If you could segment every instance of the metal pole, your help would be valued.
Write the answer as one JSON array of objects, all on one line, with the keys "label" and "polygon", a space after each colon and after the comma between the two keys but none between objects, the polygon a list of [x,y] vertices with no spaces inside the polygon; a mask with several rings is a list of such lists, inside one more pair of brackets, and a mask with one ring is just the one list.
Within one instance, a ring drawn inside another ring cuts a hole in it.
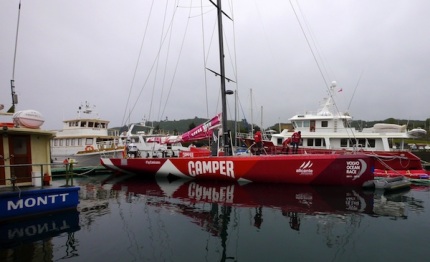
[{"label": "metal pole", "polygon": [[222,113],[222,123],[223,135],[223,139],[224,155],[231,155],[230,148],[228,141],[227,116],[226,96],[225,75],[224,55],[223,40],[222,17],[222,13],[221,0],[217,0],[217,7],[218,23],[219,45],[220,72],[221,79]]}]

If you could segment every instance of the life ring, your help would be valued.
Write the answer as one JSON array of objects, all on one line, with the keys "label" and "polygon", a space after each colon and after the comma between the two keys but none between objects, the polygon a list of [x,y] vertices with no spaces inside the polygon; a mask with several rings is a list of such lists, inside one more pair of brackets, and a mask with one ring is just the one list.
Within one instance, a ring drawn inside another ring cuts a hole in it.
[{"label": "life ring", "polygon": [[91,145],[89,145],[85,147],[85,151],[93,151],[94,149],[95,148]]}]

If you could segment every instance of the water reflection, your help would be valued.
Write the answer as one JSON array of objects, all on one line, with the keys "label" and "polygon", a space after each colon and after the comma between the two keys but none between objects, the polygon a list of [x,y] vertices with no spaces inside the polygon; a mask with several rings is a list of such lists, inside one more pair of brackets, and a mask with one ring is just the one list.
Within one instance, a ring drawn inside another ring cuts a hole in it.
[{"label": "water reflection", "polygon": [[[0,261],[22,261],[35,260],[48,261],[78,257],[85,260],[96,260],[100,259],[138,261],[156,260],[160,254],[165,261],[201,261],[203,257],[209,261],[243,260],[264,260],[270,251],[251,252],[255,257],[247,257],[250,251],[247,246],[259,245],[283,255],[285,247],[273,250],[272,242],[290,247],[288,254],[295,260],[300,259],[295,249],[299,250],[300,243],[308,244],[320,252],[330,253],[329,259],[337,262],[336,257],[345,258],[349,248],[363,245],[362,237],[372,238],[384,233],[374,231],[384,228],[387,220],[397,221],[388,230],[399,234],[404,227],[394,228],[406,221],[413,222],[423,213],[428,204],[409,191],[387,193],[376,191],[366,191],[360,188],[302,186],[278,184],[242,184],[235,182],[220,182],[158,179],[148,180],[134,177],[121,181],[93,177],[75,180],[81,188],[79,209],[67,214],[44,217],[41,221],[33,220],[20,224],[0,225],[1,240]],[[107,239],[111,240],[93,249],[93,244]],[[414,187],[412,191],[428,191],[428,187]],[[109,253],[114,247],[125,252]],[[190,247],[189,253],[185,244],[184,240]]]},{"label": "water reflection", "polygon": [[[187,216],[195,223],[205,228],[215,235],[220,235],[221,228],[220,221],[228,221],[227,215],[231,212],[231,207],[247,207],[253,210],[254,227],[261,228],[264,224],[263,207],[277,210],[288,219],[291,229],[300,231],[300,220],[303,215],[322,215],[326,214],[337,215],[342,215],[354,213],[362,214],[377,215],[374,211],[374,191],[367,192],[359,188],[337,187],[321,187],[275,184],[262,184],[258,183],[240,184],[236,182],[222,182],[179,180],[174,181],[162,180],[143,180],[132,179],[116,183],[112,186],[112,190],[124,192],[127,197],[127,202],[131,203],[137,199],[146,198],[149,204],[161,206]],[[198,205],[202,203],[211,204],[211,208],[207,211],[207,206]],[[386,215],[382,211],[380,215]]]},{"label": "water reflection", "polygon": [[[179,180],[171,181],[167,179],[161,180],[146,180],[131,179],[113,184],[112,190],[119,192],[125,196],[128,203],[138,205],[143,202],[147,205],[167,210],[171,213],[186,217],[188,222],[197,225],[212,236],[219,239],[219,252],[221,256],[219,260],[235,259],[235,256],[228,255],[229,243],[236,242],[252,243],[248,238],[238,237],[240,224],[249,221],[251,226],[257,231],[268,230],[279,238],[279,232],[284,231],[279,217],[285,218],[284,225],[292,232],[309,236],[320,236],[326,248],[333,249],[343,255],[346,251],[344,247],[349,243],[353,243],[363,221],[363,216],[371,217],[389,217],[393,219],[407,219],[406,206],[420,202],[413,198],[407,196],[408,190],[391,194],[387,194],[383,192],[367,191],[360,188],[336,187],[322,187],[279,184],[263,184],[257,183],[240,184],[236,182],[222,182]],[[248,218],[238,218],[233,214],[248,213]],[[279,223],[276,227],[272,222],[275,216]],[[244,235],[249,234],[241,231]]]},{"label": "water reflection", "polygon": [[52,239],[61,235],[65,235],[68,239],[63,242],[66,252],[65,256],[72,256],[73,250],[76,250],[75,243],[68,240],[74,238],[74,233],[80,230],[79,221],[79,213],[76,209],[74,210],[59,212],[34,218],[25,219],[0,225],[0,260],[5,261],[31,261],[37,258],[41,261],[46,261],[46,258],[52,257],[54,247]]}]

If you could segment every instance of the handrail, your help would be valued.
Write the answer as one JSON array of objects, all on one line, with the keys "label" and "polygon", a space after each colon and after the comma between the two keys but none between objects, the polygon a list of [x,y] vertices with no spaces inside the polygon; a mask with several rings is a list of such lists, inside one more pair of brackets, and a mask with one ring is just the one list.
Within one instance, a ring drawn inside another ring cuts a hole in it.
[{"label": "handrail", "polygon": [[[55,163],[47,163],[43,164],[22,164],[4,165],[0,165],[0,168],[4,168],[6,167],[10,168],[17,167],[36,166],[40,166],[40,176],[35,176],[31,175],[30,179],[36,178],[40,178],[41,184],[41,188],[43,189],[45,185],[44,181],[45,177],[44,170],[44,166],[48,166],[58,165]],[[69,180],[70,178],[71,186],[73,186],[73,164],[75,163],[71,162],[73,163],[67,163],[66,166],[66,183],[67,187],[69,184]],[[10,180],[12,183],[13,191],[15,191],[17,181],[19,178],[14,175],[10,178],[4,179],[6,181]],[[52,174],[48,174],[50,180],[52,178]],[[32,175],[33,173],[34,172],[39,170],[32,170]],[[65,165],[64,163],[62,164],[57,164],[60,165]],[[27,178],[29,177],[24,177]]]},{"label": "handrail", "polygon": [[[4,168],[9,167],[9,168],[14,167],[19,167],[36,166],[40,166],[40,176],[31,176],[31,179],[36,178],[40,178],[41,183],[41,187],[43,190],[44,186],[44,171],[43,166],[47,165],[51,165],[51,163],[47,164],[22,164],[4,165],[0,165],[0,168]],[[10,178],[5,179],[6,181],[9,180],[12,182],[12,187],[15,192],[15,190],[17,181],[19,178],[14,175]]]}]

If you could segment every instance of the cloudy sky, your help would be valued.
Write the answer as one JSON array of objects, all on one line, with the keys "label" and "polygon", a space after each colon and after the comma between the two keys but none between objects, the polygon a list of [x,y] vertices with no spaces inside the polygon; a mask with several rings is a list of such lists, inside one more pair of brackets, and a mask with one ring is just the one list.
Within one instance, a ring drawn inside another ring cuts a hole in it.
[{"label": "cloudy sky", "polygon": [[[111,127],[144,120],[181,119],[198,117],[209,118],[220,112],[219,78],[205,68],[219,72],[218,46],[215,9],[209,0],[72,0],[22,0],[14,77],[16,89],[19,99],[18,110],[33,109],[40,111],[46,120],[44,129],[60,129],[64,119],[75,117],[77,108],[87,101],[96,107],[100,117],[111,121]],[[294,114],[317,110],[331,82],[336,80],[339,92],[335,92],[339,111],[347,111],[357,120],[383,120],[390,117],[422,120],[430,118],[428,103],[430,96],[430,0],[267,0],[224,0],[223,9],[234,21],[223,18],[226,76],[236,82],[227,83],[227,89],[238,91],[239,117],[267,127],[280,121],[287,122]],[[19,0],[0,0],[0,102],[7,109],[11,105],[10,82],[12,78]],[[228,97],[229,119],[234,118],[235,98]]]}]

